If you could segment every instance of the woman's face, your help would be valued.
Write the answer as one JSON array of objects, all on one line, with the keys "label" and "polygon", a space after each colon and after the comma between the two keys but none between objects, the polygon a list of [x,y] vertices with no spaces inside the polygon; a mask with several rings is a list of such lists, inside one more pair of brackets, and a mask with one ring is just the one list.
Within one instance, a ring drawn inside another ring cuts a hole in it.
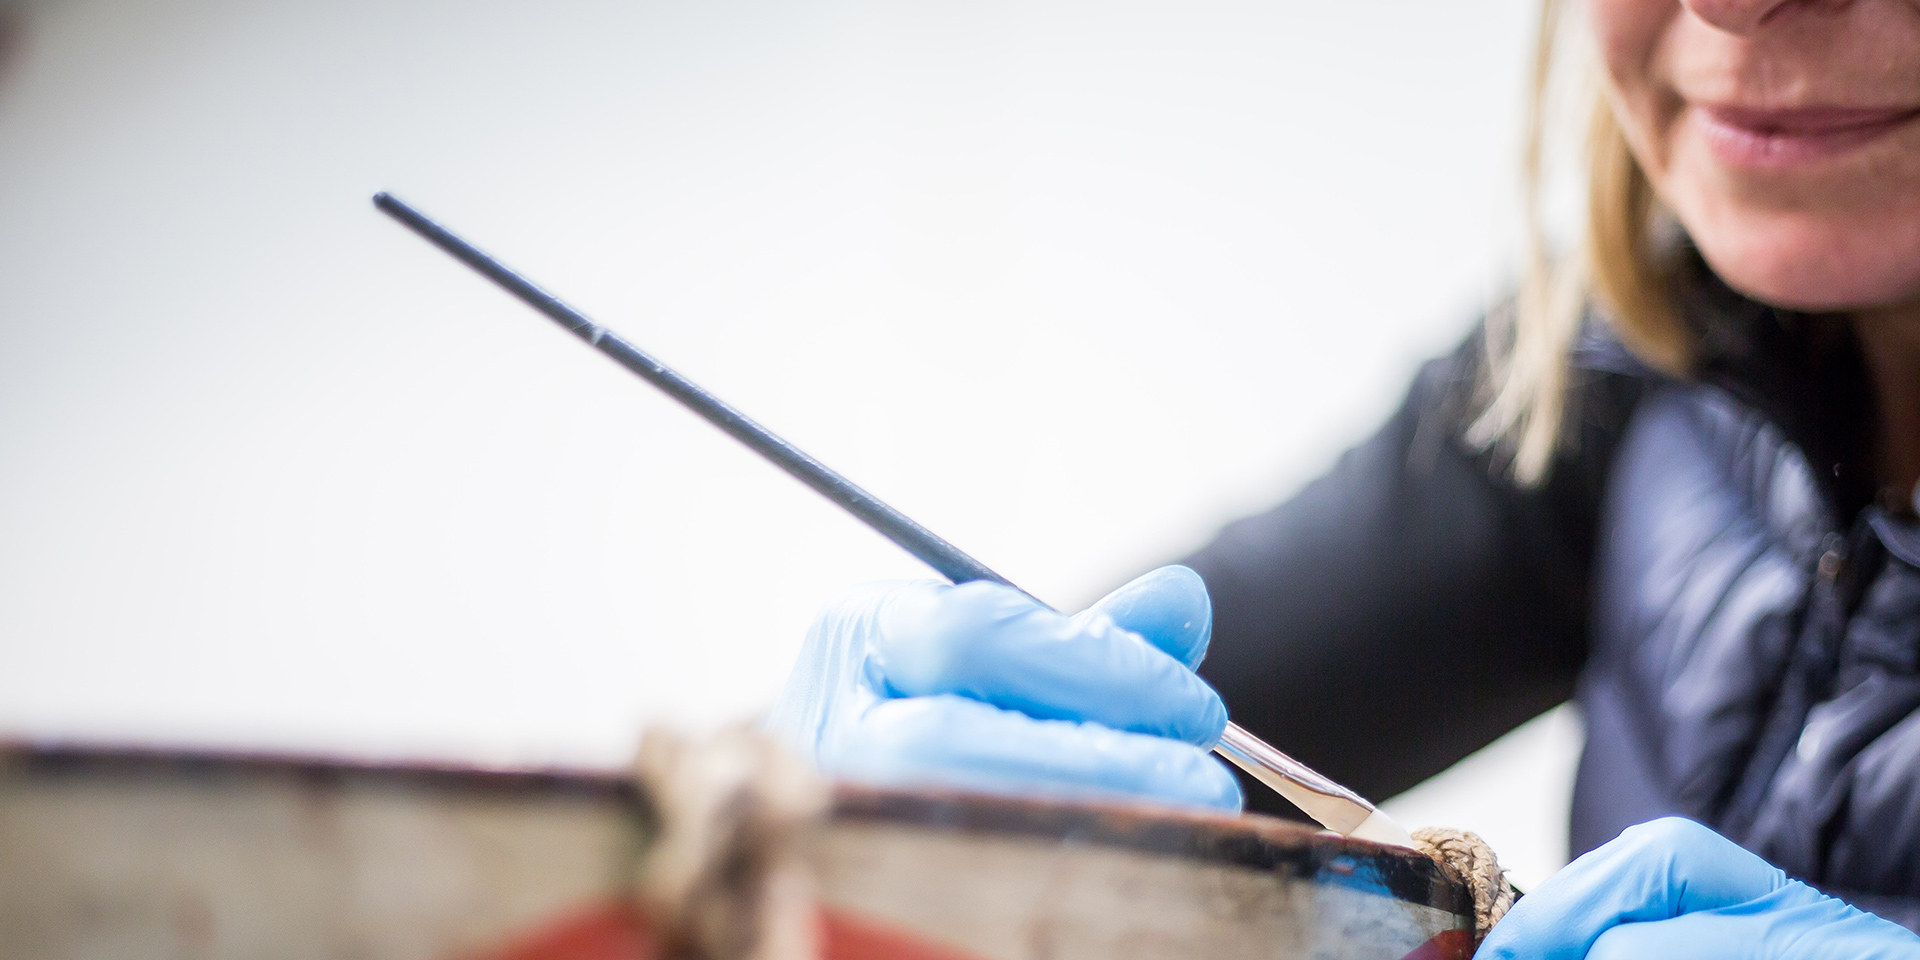
[{"label": "woman's face", "polygon": [[1734,287],[1763,302],[1803,310],[1861,310],[1920,302],[1920,0],[1587,0],[1620,120],[1635,154],[1664,202],[1676,214],[1715,271]]}]

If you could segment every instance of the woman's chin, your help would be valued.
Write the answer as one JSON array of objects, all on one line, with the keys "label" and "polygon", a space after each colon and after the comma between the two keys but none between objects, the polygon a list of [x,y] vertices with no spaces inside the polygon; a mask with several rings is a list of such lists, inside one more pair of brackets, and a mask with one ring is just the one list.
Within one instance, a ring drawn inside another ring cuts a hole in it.
[{"label": "woman's chin", "polygon": [[1873,309],[1920,299],[1920,222],[1864,230],[1860,224],[1816,222],[1772,223],[1730,224],[1724,229],[1691,230],[1692,237],[1709,265],[1731,287],[1754,300],[1779,308],[1809,312],[1840,312]]}]

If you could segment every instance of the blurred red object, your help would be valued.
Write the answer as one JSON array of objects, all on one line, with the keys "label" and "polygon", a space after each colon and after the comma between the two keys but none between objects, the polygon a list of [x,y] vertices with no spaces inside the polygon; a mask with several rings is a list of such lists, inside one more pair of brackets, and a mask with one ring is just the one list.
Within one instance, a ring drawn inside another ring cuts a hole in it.
[{"label": "blurred red object", "polygon": [[[619,902],[604,902],[571,914],[498,950],[468,956],[463,960],[659,960],[660,952],[645,914],[631,905]],[[823,947],[822,960],[978,960],[971,955],[832,910],[822,910],[821,921]]]}]

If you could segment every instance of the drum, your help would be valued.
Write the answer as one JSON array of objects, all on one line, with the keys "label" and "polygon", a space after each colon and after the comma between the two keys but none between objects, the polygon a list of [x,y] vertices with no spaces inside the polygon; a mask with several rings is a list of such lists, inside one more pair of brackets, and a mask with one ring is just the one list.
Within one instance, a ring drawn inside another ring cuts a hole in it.
[{"label": "drum", "polygon": [[[302,759],[17,746],[0,750],[0,953],[15,958],[399,958],[403,960],[633,960],[664,955],[655,923],[633,903],[634,874],[653,835],[648,806],[628,779],[619,775],[384,766]],[[1420,853],[1343,839],[1270,818],[1212,816],[1144,807],[841,787],[806,856],[819,917],[818,953],[829,960],[1065,960],[1069,958],[1325,958],[1329,960],[1466,959],[1472,951],[1473,909],[1463,885]]]}]

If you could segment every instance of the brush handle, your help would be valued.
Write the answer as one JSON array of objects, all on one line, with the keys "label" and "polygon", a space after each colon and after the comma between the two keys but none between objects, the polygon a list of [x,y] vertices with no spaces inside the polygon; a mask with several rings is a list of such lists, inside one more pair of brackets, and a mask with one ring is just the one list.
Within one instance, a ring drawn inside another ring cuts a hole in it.
[{"label": "brush handle", "polygon": [[388,193],[375,194],[373,203],[382,211],[543,314],[833,502],[953,582],[985,580],[1013,587],[1010,581],[656,359]]}]

